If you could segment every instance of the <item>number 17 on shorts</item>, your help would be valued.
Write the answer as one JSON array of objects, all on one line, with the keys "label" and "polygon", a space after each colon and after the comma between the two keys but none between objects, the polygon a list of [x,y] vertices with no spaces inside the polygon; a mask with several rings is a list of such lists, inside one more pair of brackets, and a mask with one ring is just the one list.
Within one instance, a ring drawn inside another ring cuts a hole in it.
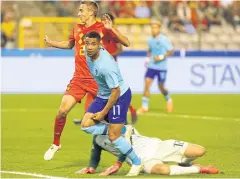
[{"label": "number 17 on shorts", "polygon": [[125,123],[125,122],[127,119],[127,114],[129,105],[131,101],[131,91],[130,89],[124,93],[118,100],[116,103],[109,112],[108,116],[109,122],[110,123],[114,124],[118,124]]}]

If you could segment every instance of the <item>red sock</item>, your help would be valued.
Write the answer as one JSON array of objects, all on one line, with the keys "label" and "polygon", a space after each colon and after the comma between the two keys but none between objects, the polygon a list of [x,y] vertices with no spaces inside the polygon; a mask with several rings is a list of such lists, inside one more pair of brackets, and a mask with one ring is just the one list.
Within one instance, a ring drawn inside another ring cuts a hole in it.
[{"label": "red sock", "polygon": [[132,112],[136,109],[130,104],[129,106],[129,110]]},{"label": "red sock", "polygon": [[93,101],[94,101],[95,97],[92,95],[88,93],[86,97],[85,106],[84,105],[85,112],[86,112]]},{"label": "red sock", "polygon": [[56,116],[54,128],[54,137],[53,144],[57,145],[58,147],[60,144],[60,140],[61,134],[64,128],[66,121],[66,117],[62,118],[64,117],[59,118],[61,117]]}]

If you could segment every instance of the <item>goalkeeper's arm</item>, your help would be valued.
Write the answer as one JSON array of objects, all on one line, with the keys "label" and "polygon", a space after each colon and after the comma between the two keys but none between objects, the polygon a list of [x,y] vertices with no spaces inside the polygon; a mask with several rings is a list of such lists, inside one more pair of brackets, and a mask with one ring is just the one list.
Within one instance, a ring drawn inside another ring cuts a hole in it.
[{"label": "goalkeeper's arm", "polygon": [[87,167],[91,168],[97,169],[95,168],[97,168],[100,161],[101,157],[102,148],[96,143],[96,137],[98,136],[93,136],[93,146],[91,152],[91,156],[89,164],[89,166]]},{"label": "goalkeeper's arm", "polygon": [[91,174],[95,173],[96,168],[97,168],[100,161],[102,148],[98,145],[96,143],[96,137],[98,136],[93,136],[93,144],[91,152],[91,156],[88,167],[86,167],[76,172],[78,174]]}]

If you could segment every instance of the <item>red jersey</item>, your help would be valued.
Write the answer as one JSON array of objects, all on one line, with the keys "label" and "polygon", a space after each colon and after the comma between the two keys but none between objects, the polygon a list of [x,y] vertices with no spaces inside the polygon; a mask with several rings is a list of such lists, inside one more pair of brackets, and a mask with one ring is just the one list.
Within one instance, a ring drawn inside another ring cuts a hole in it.
[{"label": "red jersey", "polygon": [[75,52],[75,68],[74,77],[85,79],[93,79],[88,67],[84,52],[84,45],[85,47],[84,37],[87,33],[91,31],[95,31],[99,33],[100,34],[102,38],[102,42],[105,48],[108,50],[108,47],[111,46],[112,42],[111,44],[112,41],[116,41],[116,37],[111,31],[107,30],[101,22],[96,22],[96,23],[89,27],[85,27],[85,25],[83,24],[79,24],[75,25],[75,26],[72,33],[69,38],[69,41],[75,41],[74,54]]}]

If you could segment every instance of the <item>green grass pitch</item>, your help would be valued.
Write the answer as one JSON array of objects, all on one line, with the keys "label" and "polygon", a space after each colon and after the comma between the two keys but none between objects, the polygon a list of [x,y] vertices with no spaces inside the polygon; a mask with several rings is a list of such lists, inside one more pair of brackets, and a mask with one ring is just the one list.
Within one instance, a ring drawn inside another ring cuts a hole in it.
[{"label": "green grass pitch", "polygon": [[[1,147],[2,171],[13,171],[33,173],[62,177],[76,178],[77,177],[98,177],[98,174],[93,175],[81,176],[75,174],[76,171],[88,165],[89,155],[91,147],[91,136],[81,131],[79,126],[75,126],[71,120],[75,118],[81,118],[83,114],[83,104],[78,104],[70,113],[62,137],[62,150],[56,154],[52,161],[44,161],[43,157],[44,153],[48,148],[52,141],[54,120],[62,95],[1,95],[2,104],[1,133]],[[240,95],[173,95],[174,105],[175,108],[174,113],[165,115],[164,109],[165,105],[162,95],[152,95],[150,102],[150,115],[144,115],[139,117],[136,127],[141,134],[152,137],[158,137],[162,139],[178,139],[202,145],[207,149],[206,155],[202,158],[197,160],[197,162],[206,165],[215,165],[225,174],[213,175],[200,175],[179,176],[182,177],[217,177],[221,178],[234,177],[240,177]],[[115,157],[103,151],[102,160],[97,172],[102,171],[108,167],[116,161]],[[123,177],[128,171],[130,167],[125,164],[119,173],[112,177]],[[140,107],[141,102],[141,95],[133,95],[133,106]],[[27,177],[18,175],[6,174],[2,174],[2,177],[18,178]],[[140,177],[165,177],[167,176],[140,175]]]}]

